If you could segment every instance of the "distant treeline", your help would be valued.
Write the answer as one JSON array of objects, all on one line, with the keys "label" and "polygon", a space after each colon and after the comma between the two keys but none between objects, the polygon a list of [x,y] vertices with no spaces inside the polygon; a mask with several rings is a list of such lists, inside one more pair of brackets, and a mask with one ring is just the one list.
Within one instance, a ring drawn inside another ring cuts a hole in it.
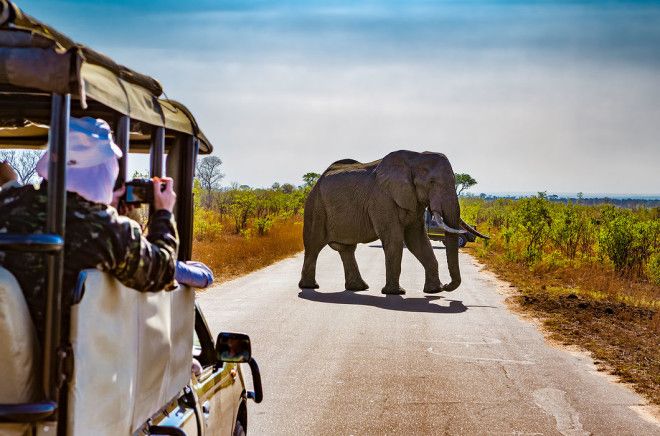
[{"label": "distant treeline", "polygon": [[[655,208],[660,207],[660,199],[628,198],[593,197],[588,198],[579,196],[573,197],[554,195],[548,195],[544,193],[545,198],[549,201],[559,203],[585,205],[596,205],[611,204],[620,207],[629,209],[644,208]],[[514,200],[528,197],[530,196],[510,195],[493,195],[481,194],[477,196],[468,194],[466,198],[480,198],[486,200],[492,200],[503,199]]]}]

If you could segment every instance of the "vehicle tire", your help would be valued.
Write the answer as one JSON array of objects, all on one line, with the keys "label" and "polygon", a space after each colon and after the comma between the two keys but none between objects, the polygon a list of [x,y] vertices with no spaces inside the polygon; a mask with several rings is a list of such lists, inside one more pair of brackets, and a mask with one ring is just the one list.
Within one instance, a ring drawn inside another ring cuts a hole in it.
[{"label": "vehicle tire", "polygon": [[458,238],[458,246],[462,248],[463,246],[464,248],[467,242],[467,241],[466,237],[463,235],[459,235]]},{"label": "vehicle tire", "polygon": [[246,436],[246,432],[241,421],[239,421],[237,420],[233,431],[232,436]]}]

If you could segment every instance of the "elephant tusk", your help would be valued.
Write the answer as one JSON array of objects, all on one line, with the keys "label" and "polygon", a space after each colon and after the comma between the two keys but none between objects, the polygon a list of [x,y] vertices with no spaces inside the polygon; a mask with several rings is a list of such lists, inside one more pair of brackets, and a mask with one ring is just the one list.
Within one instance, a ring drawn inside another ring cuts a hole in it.
[{"label": "elephant tusk", "polygon": [[490,239],[490,237],[482,234],[468,224],[461,218],[461,225],[468,231],[476,236],[486,239]]},{"label": "elephant tusk", "polygon": [[467,231],[465,230],[459,229],[455,229],[445,224],[443,218],[438,214],[434,214],[434,216],[438,222],[439,227],[443,229],[446,233],[461,234],[467,233]]}]

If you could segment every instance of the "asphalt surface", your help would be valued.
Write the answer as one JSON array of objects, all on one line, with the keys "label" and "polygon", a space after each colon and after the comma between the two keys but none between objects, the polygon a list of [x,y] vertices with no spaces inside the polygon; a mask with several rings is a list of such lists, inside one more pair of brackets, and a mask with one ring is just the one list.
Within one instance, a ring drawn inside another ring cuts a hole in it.
[{"label": "asphalt surface", "polygon": [[[384,296],[379,292],[385,282],[383,250],[377,244],[359,246],[357,256],[363,277],[371,289],[357,293],[345,291],[340,256],[327,246],[320,255],[317,268],[318,290],[298,290],[302,254],[202,293],[199,299],[213,331],[243,331],[251,336],[253,354],[261,368],[266,399],[260,404],[249,403],[248,434],[267,435],[489,434],[542,435],[660,435],[660,423],[641,411],[645,402],[626,387],[613,382],[595,369],[592,360],[582,353],[571,352],[549,344],[535,325],[507,309],[502,283],[482,270],[471,257],[461,253],[462,286],[456,291],[429,297],[422,293],[424,276],[422,267],[406,249],[403,258],[401,283],[408,293],[403,296]],[[444,250],[436,246],[443,283],[448,279]]]}]

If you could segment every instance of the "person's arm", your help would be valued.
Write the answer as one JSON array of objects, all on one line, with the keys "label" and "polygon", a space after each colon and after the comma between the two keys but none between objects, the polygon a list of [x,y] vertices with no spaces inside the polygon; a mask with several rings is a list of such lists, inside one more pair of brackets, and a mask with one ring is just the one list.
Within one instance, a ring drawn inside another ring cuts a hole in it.
[{"label": "person's arm", "polygon": [[205,288],[211,285],[214,279],[213,274],[209,267],[202,263],[190,261],[186,262],[177,261],[176,266],[176,273],[175,275],[176,281],[182,284],[201,289]]},{"label": "person's arm", "polygon": [[167,188],[161,192],[155,181],[154,204],[156,211],[151,218],[146,238],[141,235],[141,230],[138,223],[125,217],[115,217],[116,228],[113,244],[113,253],[114,263],[107,264],[105,269],[117,277],[124,285],[143,292],[154,292],[164,289],[170,289],[174,287],[175,271],[178,243],[178,238],[172,212],[176,197],[172,189],[172,179],[164,179]]}]

